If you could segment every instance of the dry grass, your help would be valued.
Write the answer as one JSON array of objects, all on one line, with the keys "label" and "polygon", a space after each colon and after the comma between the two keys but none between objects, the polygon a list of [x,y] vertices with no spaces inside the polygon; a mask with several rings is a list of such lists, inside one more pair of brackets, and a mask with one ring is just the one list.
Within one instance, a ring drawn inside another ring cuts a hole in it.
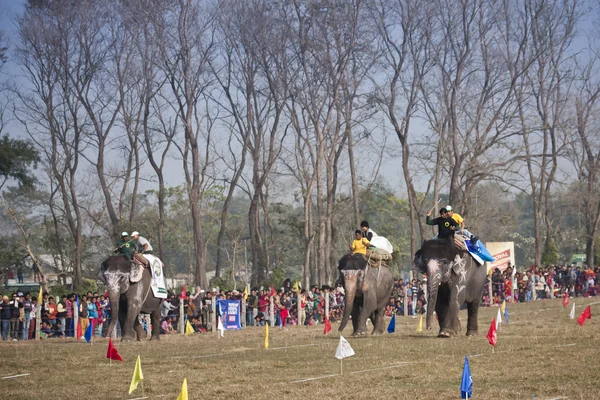
[{"label": "dry grass", "polygon": [[[142,397],[141,387],[131,395],[127,393],[137,355],[141,354],[145,397],[176,399],[184,377],[188,380],[190,399],[212,398],[293,399],[300,398],[343,399],[424,399],[461,398],[459,389],[464,357],[469,354],[475,399],[548,399],[556,398],[583,399],[600,398],[597,378],[600,367],[600,353],[597,312],[600,305],[592,306],[593,318],[581,328],[568,317],[570,306],[563,308],[560,300],[548,300],[527,304],[509,305],[510,324],[501,326],[494,355],[484,336],[498,308],[482,309],[480,313],[480,336],[471,338],[461,336],[449,339],[437,339],[434,331],[415,334],[418,319],[398,317],[396,333],[377,337],[348,338],[357,355],[344,361],[344,374],[298,384],[292,381],[340,373],[340,362],[333,356],[339,340],[336,330],[324,337],[321,327],[291,327],[287,329],[270,328],[270,350],[263,350],[264,328],[250,328],[245,331],[225,333],[225,338],[219,339],[213,334],[188,337],[174,336],[162,338],[161,342],[115,343],[126,362],[110,362],[105,358],[107,341],[100,338],[92,345],[65,340],[50,340],[40,343],[9,343],[0,345],[0,376],[29,373],[26,377],[0,380],[0,399],[122,399]],[[576,315],[595,299],[577,299]],[[464,330],[466,325],[466,311],[460,311]]]}]

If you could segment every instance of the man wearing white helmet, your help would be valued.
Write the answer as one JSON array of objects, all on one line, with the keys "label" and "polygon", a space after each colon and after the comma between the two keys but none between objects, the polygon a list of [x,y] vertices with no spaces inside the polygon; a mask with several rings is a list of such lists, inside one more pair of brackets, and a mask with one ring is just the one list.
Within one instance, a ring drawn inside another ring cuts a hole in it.
[{"label": "man wearing white helmet", "polygon": [[132,234],[132,239],[136,242],[138,250],[139,253],[144,254],[152,254],[153,250],[152,246],[151,246],[149,241],[145,238],[140,236],[139,232],[135,231]]},{"label": "man wearing white helmet", "polygon": [[460,215],[457,213],[453,212],[451,205],[448,205],[445,207],[448,212],[448,215],[457,222],[460,228],[460,230],[456,232],[462,234],[468,238],[474,243],[478,242],[478,238],[470,233],[467,229],[464,228],[464,218]]}]

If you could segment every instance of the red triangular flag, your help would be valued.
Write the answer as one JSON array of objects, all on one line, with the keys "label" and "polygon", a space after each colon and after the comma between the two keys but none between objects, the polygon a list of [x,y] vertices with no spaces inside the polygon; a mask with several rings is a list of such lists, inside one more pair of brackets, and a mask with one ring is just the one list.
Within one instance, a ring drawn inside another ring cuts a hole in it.
[{"label": "red triangular flag", "polygon": [[586,319],[591,319],[591,309],[589,305],[588,305],[577,320],[577,321],[580,326],[583,326],[585,322]]},{"label": "red triangular flag", "polygon": [[568,291],[567,293],[566,291],[563,299],[563,303],[562,301],[564,307],[566,307],[569,303]]},{"label": "red triangular flag", "polygon": [[186,289],[186,284],[184,284],[181,295],[181,299],[183,300],[187,300]]},{"label": "red triangular flag", "polygon": [[494,318],[489,329],[487,336],[486,336],[491,346],[495,347],[497,341],[496,322],[496,318]]},{"label": "red triangular flag", "polygon": [[76,331],[76,340],[78,340],[78,342],[83,335],[83,333],[81,327],[81,321],[78,321]]},{"label": "red triangular flag", "polygon": [[123,360],[118,351],[114,346],[111,338],[110,337],[108,346],[107,355],[106,357],[112,360],[123,361]]},{"label": "red triangular flag", "polygon": [[328,318],[325,319],[324,330],[324,334],[326,335],[332,328],[331,329],[331,324]]},{"label": "red triangular flag", "polygon": [[270,296],[272,297],[277,295],[275,294],[277,294],[273,285],[271,285],[270,289],[271,291]]},{"label": "red triangular flag", "polygon": [[107,289],[104,294],[105,299],[108,299],[109,297],[109,293]]}]

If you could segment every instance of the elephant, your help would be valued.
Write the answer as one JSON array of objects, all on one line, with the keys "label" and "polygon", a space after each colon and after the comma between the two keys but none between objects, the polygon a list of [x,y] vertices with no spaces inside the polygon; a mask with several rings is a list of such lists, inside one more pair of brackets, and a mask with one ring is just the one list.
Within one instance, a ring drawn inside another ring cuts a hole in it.
[{"label": "elephant", "polygon": [[459,334],[461,330],[461,326],[458,316],[459,309],[465,303],[467,304],[468,318],[466,335],[469,336],[478,334],[478,311],[482,298],[482,292],[487,278],[487,267],[478,265],[468,252],[458,249],[452,240],[443,239],[426,240],[420,249],[415,254],[413,267],[424,273],[427,273],[427,308],[426,325],[427,329],[431,329],[433,310],[437,313],[440,329],[438,337],[448,337]]},{"label": "elephant", "polygon": [[346,254],[339,262],[338,267],[345,292],[345,305],[344,314],[339,329],[340,333],[346,326],[350,316],[352,316],[353,336],[366,334],[366,322],[369,317],[374,326],[372,334],[382,334],[384,330],[384,314],[385,306],[391,295],[393,287],[393,278],[389,269],[383,265],[376,268],[369,266],[366,259],[359,255]]},{"label": "elephant", "polygon": [[131,263],[126,257],[119,255],[110,257],[102,263],[99,276],[107,287],[111,308],[111,319],[106,336],[110,336],[116,324],[117,316],[121,326],[122,336],[122,341],[128,341],[134,339],[134,330],[137,335],[137,340],[140,340],[146,336],[145,332],[138,319],[140,313],[151,314],[152,330],[151,340],[159,340],[162,299],[155,297],[151,288],[152,276],[150,268],[143,268],[142,277],[137,283],[130,282],[131,268]]}]

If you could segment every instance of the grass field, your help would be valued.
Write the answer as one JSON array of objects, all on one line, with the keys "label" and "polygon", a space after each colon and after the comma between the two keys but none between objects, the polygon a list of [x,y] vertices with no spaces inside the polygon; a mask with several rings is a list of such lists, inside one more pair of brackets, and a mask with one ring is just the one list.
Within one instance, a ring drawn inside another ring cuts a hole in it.
[{"label": "grass field", "polygon": [[[575,299],[577,317],[587,304],[592,304],[592,318],[582,327],[568,317],[571,306],[563,307],[559,299],[525,304],[509,305],[509,325],[502,325],[498,334],[498,343],[493,354],[485,336],[497,308],[481,309],[479,321],[480,336],[468,338],[463,335],[448,339],[437,339],[437,329],[419,334],[415,332],[418,320],[411,318],[397,318],[396,333],[375,337],[351,338],[349,326],[344,333],[357,354],[343,361],[343,374],[339,376],[341,363],[333,356],[339,341],[336,324],[328,335],[324,337],[322,326],[310,327],[270,328],[270,349],[264,350],[264,328],[250,328],[239,332],[227,331],[221,340],[213,334],[162,337],[160,342],[115,343],[125,362],[110,362],[106,359],[107,339],[98,339],[92,345],[59,339],[40,342],[0,344],[0,377],[30,373],[26,376],[0,380],[0,399],[130,399],[142,397],[176,399],[184,377],[188,379],[189,399],[298,399],[458,399],[464,356],[469,355],[475,399],[596,399],[600,399],[600,346],[598,328],[600,305],[591,299]],[[127,393],[138,353],[141,357],[144,380],[144,396],[140,386],[131,396]],[[466,311],[460,312],[464,332],[466,325]],[[293,382],[328,375],[334,376],[303,382]]]}]

